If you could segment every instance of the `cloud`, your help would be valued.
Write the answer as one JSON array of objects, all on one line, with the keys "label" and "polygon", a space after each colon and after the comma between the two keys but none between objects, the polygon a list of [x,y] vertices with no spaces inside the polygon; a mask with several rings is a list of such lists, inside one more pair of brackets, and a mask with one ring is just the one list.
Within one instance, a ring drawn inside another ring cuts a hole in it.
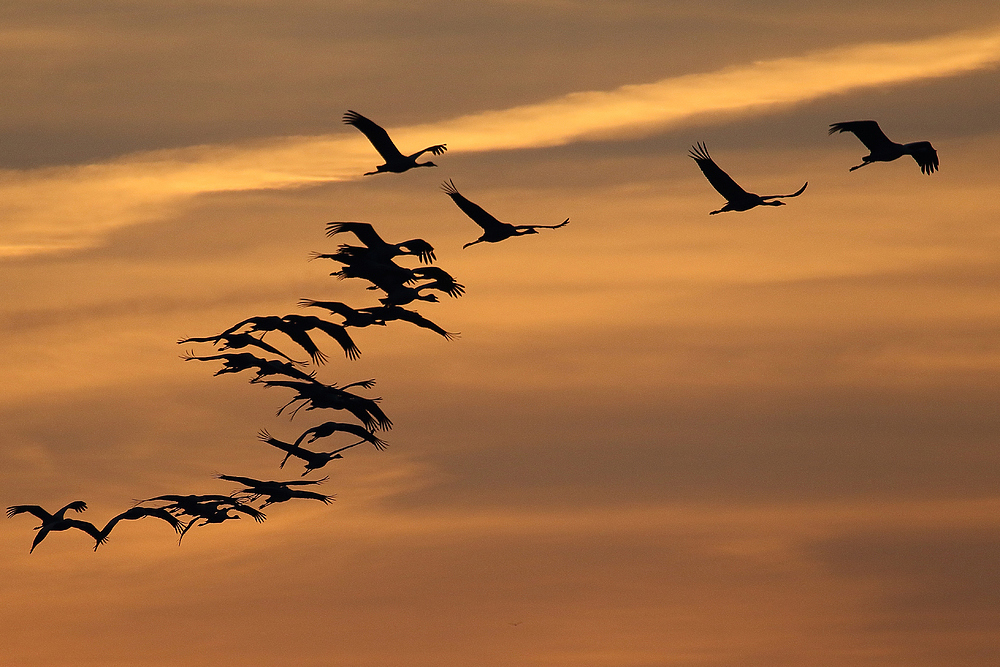
[{"label": "cloud", "polygon": [[[579,92],[541,103],[469,115],[450,120],[406,128],[392,128],[392,134],[404,150],[446,141],[453,153],[546,147],[618,136],[636,136],[679,125],[711,113],[753,113],[855,89],[961,74],[1000,62],[1000,26],[983,32],[954,34],[909,42],[857,45],[728,68],[715,72],[677,76],[649,84],[624,86],[611,91]],[[0,232],[0,256],[15,256],[97,245],[105,234],[117,228],[161,219],[202,193],[297,187],[357,178],[378,159],[363,137],[352,131],[332,135],[282,138],[237,146],[209,145],[129,155],[110,162],[81,166],[0,172],[0,216],[6,222]]]}]

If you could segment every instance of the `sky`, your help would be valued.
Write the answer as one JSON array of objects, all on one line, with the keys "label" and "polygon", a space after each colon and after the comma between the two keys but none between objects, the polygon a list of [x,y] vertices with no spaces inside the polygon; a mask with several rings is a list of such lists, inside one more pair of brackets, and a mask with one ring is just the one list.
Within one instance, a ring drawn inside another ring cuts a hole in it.
[{"label": "sky", "polygon": [[[500,0],[477,2],[96,0],[85,4],[34,0],[0,7],[0,331],[7,383],[0,397],[2,504],[57,508],[84,499],[84,519],[100,525],[138,500],[165,494],[228,494],[237,488],[217,474],[297,481],[303,468],[256,438],[261,428],[286,440],[344,413],[275,415],[290,395],[179,355],[214,348],[177,339],[215,334],[248,317],[300,313],[300,298],[377,305],[362,281],[330,278],[339,264],[309,257],[354,239],[324,235],[329,221],[368,221],[390,242],[423,237],[467,293],[418,306],[421,314],[460,336],[452,341],[402,322],[350,331],[362,355],[349,361],[331,340],[317,378],[337,385],[376,378],[370,391],[394,423],[386,451],[356,447],[315,475],[332,504],[303,500],[268,506],[266,518],[193,528],[179,547],[171,527],[155,519],[122,522],[99,551],[82,531],[52,532],[30,555],[34,516],[0,520],[0,651],[19,667],[325,666],[640,667],[987,667],[1000,660],[1000,452],[999,251],[1000,7],[982,1],[841,3]],[[909,157],[851,172],[868,150],[851,134],[828,135],[830,123],[874,118],[894,141],[932,141],[942,168],[927,177]],[[350,108],[385,126],[404,153],[446,142],[434,168],[365,177],[381,160],[359,131],[340,122]],[[763,195],[806,191],[783,206],[709,216],[725,203],[686,153],[699,141],[741,186]],[[439,188],[447,180],[502,221],[567,227],[462,249],[482,233]]]}]

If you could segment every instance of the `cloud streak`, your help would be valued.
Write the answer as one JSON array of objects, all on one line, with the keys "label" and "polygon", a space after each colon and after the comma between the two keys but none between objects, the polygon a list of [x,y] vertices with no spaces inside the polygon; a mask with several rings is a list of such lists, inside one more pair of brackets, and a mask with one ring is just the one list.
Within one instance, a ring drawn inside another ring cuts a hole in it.
[{"label": "cloud streak", "polygon": [[[687,123],[705,114],[761,112],[855,89],[957,75],[1000,62],[1000,26],[983,32],[954,34],[909,42],[856,45],[734,67],[715,72],[684,75],[642,85],[629,85],[610,91],[578,92],[537,104],[475,114],[435,123],[391,130],[394,137],[404,150],[446,141],[452,153],[548,147],[580,141],[640,135]],[[202,193],[297,187],[359,178],[378,158],[364,139],[352,130],[331,135],[286,138],[236,146],[208,145],[130,155],[102,164],[0,172],[0,257],[94,246],[113,229],[163,219]]]}]

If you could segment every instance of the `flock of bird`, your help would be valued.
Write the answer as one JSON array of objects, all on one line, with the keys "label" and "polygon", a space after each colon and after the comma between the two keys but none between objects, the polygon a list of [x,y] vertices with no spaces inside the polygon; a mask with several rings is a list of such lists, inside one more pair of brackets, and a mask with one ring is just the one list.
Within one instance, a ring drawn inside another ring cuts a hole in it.
[{"label": "flock of bird", "polygon": [[[299,307],[319,309],[340,319],[336,322],[315,315],[251,316],[215,335],[181,338],[178,343],[208,343],[214,347],[215,354],[197,355],[191,350],[180,357],[186,361],[222,362],[215,375],[252,371],[249,383],[292,391],[292,398],[276,411],[278,416],[291,406],[290,419],[300,411],[329,410],[346,412],[358,422],[326,421],[306,429],[290,441],[276,439],[265,429],[258,433],[260,441],[285,453],[277,468],[282,469],[292,457],[303,462],[303,477],[344,456],[343,452],[367,443],[380,452],[388,446],[376,433],[390,430],[392,422],[379,405],[381,399],[362,396],[351,389],[372,389],[376,380],[362,380],[339,386],[318,381],[317,372],[264,338],[268,333],[279,333],[318,366],[329,360],[316,341],[332,339],[350,361],[362,354],[347,329],[386,326],[389,321],[405,321],[453,341],[459,334],[450,332],[406,306],[416,301],[439,302],[438,294],[458,298],[466,289],[444,270],[431,264],[436,260],[433,245],[420,238],[394,243],[385,242],[370,223],[337,221],[326,224],[328,238],[351,233],[361,245],[341,244],[333,253],[313,253],[311,259],[333,260],[341,266],[330,275],[340,280],[357,279],[371,283],[367,289],[381,292],[380,305],[355,308],[339,301],[300,299]],[[300,499],[330,503],[335,497],[300,488],[320,484],[328,479],[273,481],[220,473],[216,478],[242,486],[227,495],[168,494],[137,501],[128,509],[114,516],[101,529],[89,522],[66,517],[67,511],[84,512],[87,508],[85,501],[73,501],[51,514],[38,505],[14,505],[7,508],[8,517],[28,513],[40,520],[29,554],[52,532],[78,529],[93,538],[95,552],[120,522],[153,517],[166,522],[178,535],[178,545],[191,528],[220,523],[246,516],[260,522],[267,518],[261,510],[270,505]],[[852,132],[870,151],[850,172],[876,162],[889,162],[908,154],[913,157],[924,174],[932,174],[940,166],[936,152],[928,141],[900,144],[889,140],[874,120],[832,123],[828,133]],[[802,195],[808,183],[790,195],[758,195],[746,191],[715,163],[704,144],[698,142],[689,153],[714,188],[726,199],[726,205],[710,214],[786,204],[779,200]],[[401,173],[417,167],[435,167],[434,162],[416,162],[423,154],[442,155],[447,149],[445,144],[432,145],[408,156],[401,153],[383,128],[355,111],[347,111],[342,121],[362,131],[385,162],[366,174]],[[569,219],[554,225],[515,225],[502,222],[461,194],[449,178],[440,188],[484,232],[462,248],[567,226]],[[346,436],[353,441],[322,452],[312,448],[317,441]],[[396,262],[403,257],[415,257],[419,266],[409,267]]]}]

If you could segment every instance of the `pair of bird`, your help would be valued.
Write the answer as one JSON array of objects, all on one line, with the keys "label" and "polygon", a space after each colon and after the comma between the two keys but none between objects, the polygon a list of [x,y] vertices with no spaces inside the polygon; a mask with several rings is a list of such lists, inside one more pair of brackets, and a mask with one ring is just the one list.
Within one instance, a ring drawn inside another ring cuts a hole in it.
[{"label": "pair of bird", "polygon": [[[912,156],[924,174],[931,174],[939,168],[938,154],[929,142],[924,141],[901,144],[891,141],[880,128],[876,121],[867,120],[835,123],[830,126],[829,133],[853,132],[871,152],[863,157],[861,164],[851,167],[849,172],[877,162],[890,162],[906,155]],[[748,192],[741,187],[713,161],[704,144],[699,143],[689,152],[713,187],[727,200],[727,205],[709,214],[731,211],[745,211],[760,205],[776,206],[785,205],[779,199],[795,197],[803,193],[808,183],[794,193],[787,195],[772,195],[762,196]]]},{"label": "pair of bird", "polygon": [[[901,144],[889,139],[874,120],[833,123],[828,133],[853,132],[869,150],[869,155],[862,157],[862,163],[851,168],[850,172],[876,162],[890,162],[906,155],[912,156],[924,174],[931,174],[939,168],[937,152],[929,142],[923,141]],[[714,162],[704,145],[699,142],[689,153],[713,186],[727,200],[727,204],[710,214],[732,211],[745,211],[760,205],[779,206],[785,203],[777,200],[799,196],[806,189],[807,183],[794,193],[787,195],[758,195],[745,190]],[[365,175],[388,172],[400,173],[414,167],[437,166],[432,162],[417,163],[416,159],[425,152],[442,153],[446,150],[445,144],[429,147],[409,156],[404,156],[395,146],[384,129],[356,112],[350,111],[344,116],[344,122],[355,126],[365,134],[386,162]],[[537,228],[558,228],[568,223],[568,219],[558,226],[513,226],[499,221],[480,207],[460,195],[452,182],[448,181],[443,186],[444,190],[466,214],[484,229],[483,237],[463,247],[484,241],[495,242],[520,234],[534,233]]]},{"label": "pair of bird", "polygon": [[98,529],[93,523],[65,517],[66,512],[71,510],[80,513],[88,509],[85,501],[73,501],[52,514],[37,505],[15,505],[7,508],[7,516],[12,517],[22,513],[28,513],[43,521],[36,529],[37,533],[32,543],[29,554],[51,533],[73,529],[78,529],[90,535],[95,541],[94,550],[107,541],[111,531],[121,520],[138,520],[152,515],[168,522],[179,533],[183,530],[183,526],[179,520],[164,509],[134,507],[110,519],[103,529]]},{"label": "pair of bird", "polygon": [[[430,146],[410,155],[402,154],[383,128],[355,111],[349,110],[344,115],[343,122],[355,127],[364,134],[386,163],[376,166],[376,171],[364,173],[368,175],[384,173],[401,173],[417,167],[437,167],[432,161],[417,162],[417,158],[428,152],[437,155],[443,154],[447,149],[445,144]],[[537,229],[557,229],[569,224],[569,218],[557,225],[514,225],[501,221],[476,204],[461,195],[451,179],[442,184],[442,189],[468,217],[483,229],[483,233],[478,239],[464,245],[463,249],[484,242],[495,243],[517,236],[538,233]]]}]

